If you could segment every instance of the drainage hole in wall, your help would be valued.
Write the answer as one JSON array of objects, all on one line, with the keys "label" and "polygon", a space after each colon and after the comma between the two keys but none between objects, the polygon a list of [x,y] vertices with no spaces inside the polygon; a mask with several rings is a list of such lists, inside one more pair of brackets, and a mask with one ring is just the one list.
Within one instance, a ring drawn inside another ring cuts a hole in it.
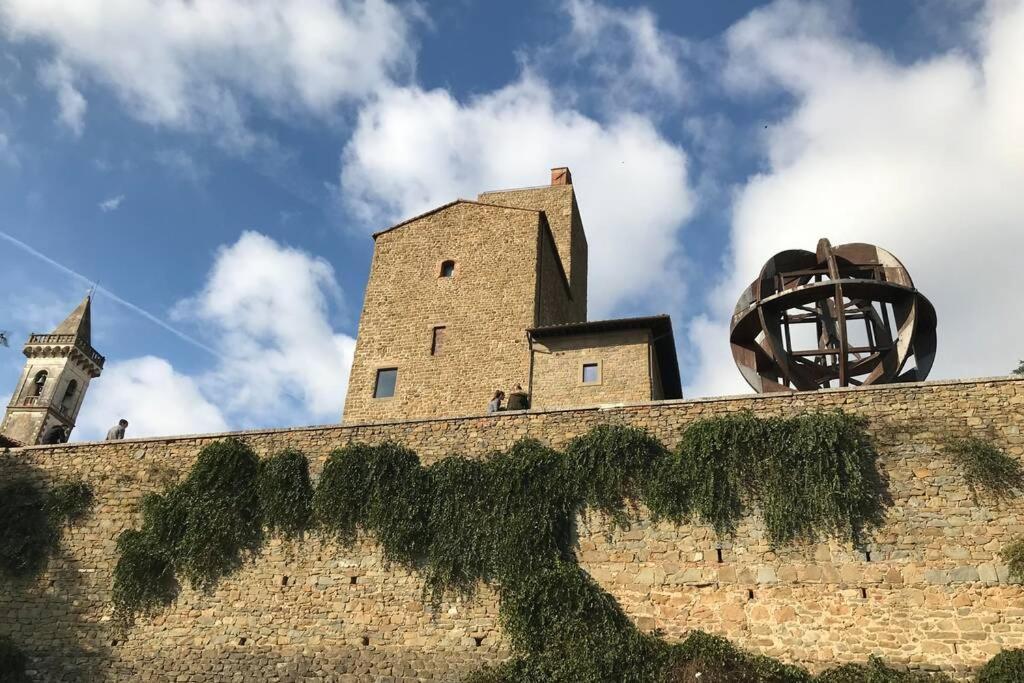
[{"label": "drainage hole in wall", "polygon": [[280,582],[280,586],[287,586],[289,581],[289,577],[287,576],[282,576]]},{"label": "drainage hole in wall", "polygon": [[481,647],[484,640],[484,637],[480,636],[479,637],[475,636],[474,635],[473,639],[475,643],[475,647]]},{"label": "drainage hole in wall", "polygon": [[867,593],[866,588],[860,588],[860,592],[862,600],[867,598]]},{"label": "drainage hole in wall", "polygon": [[358,577],[356,576],[351,576],[350,579],[350,585],[356,585],[358,581]]},{"label": "drainage hole in wall", "polygon": [[717,561],[719,563],[723,563],[723,555],[721,547],[716,549]]},{"label": "drainage hole in wall", "polygon": [[245,637],[240,637],[238,640],[238,644],[239,646],[243,646],[247,643],[247,638]]},{"label": "drainage hole in wall", "polygon": [[747,597],[748,601],[752,601],[754,598],[754,593],[753,589],[748,589],[747,592]]},{"label": "drainage hole in wall", "polygon": [[111,640],[110,645],[111,646],[113,647],[118,645],[118,640],[114,639],[115,640]]},{"label": "drainage hole in wall", "polygon": [[865,561],[867,562],[871,562],[871,552],[869,551],[865,551]]},{"label": "drainage hole in wall", "polygon": [[368,646],[370,641],[369,637],[363,635],[362,640],[362,645],[364,646]]}]

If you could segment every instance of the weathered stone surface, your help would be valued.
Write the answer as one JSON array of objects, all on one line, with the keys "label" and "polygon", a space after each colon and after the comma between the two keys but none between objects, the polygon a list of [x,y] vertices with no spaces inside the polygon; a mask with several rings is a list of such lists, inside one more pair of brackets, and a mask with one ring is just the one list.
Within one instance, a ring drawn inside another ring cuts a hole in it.
[{"label": "weathered stone surface", "polygon": [[[772,549],[758,520],[745,520],[733,539],[717,539],[706,527],[654,523],[642,514],[629,531],[612,531],[597,517],[580,526],[580,562],[644,629],[660,629],[672,640],[695,628],[722,634],[751,649],[816,668],[842,661],[862,661],[872,654],[917,667],[965,671],[989,659],[997,650],[1024,646],[1024,587],[1008,580],[997,550],[1024,531],[1024,504],[972,499],[960,472],[941,452],[946,435],[969,433],[963,417],[968,409],[982,420],[978,434],[991,435],[1006,452],[1024,458],[1024,413],[1012,401],[1024,394],[1024,380],[1005,379],[832,390],[788,396],[755,396],[636,405],[604,410],[571,410],[378,424],[241,432],[261,456],[294,446],[308,454],[317,477],[330,450],[351,441],[400,440],[429,463],[454,452],[480,456],[529,436],[558,447],[599,423],[638,424],[673,447],[681,430],[694,419],[744,409],[763,415],[792,415],[809,410],[838,408],[867,417],[893,499],[886,525],[869,540],[870,559],[858,549],[834,541]],[[22,642],[42,680],[179,680],[207,682],[241,680],[451,680],[480,664],[507,656],[493,593],[485,588],[473,602],[449,601],[435,612],[422,602],[420,578],[398,567],[385,567],[371,541],[346,549],[312,536],[293,542],[271,539],[260,554],[206,595],[185,587],[177,603],[121,632],[113,625],[110,595],[118,534],[138,525],[140,497],[182,477],[202,446],[224,435],[26,448],[0,456],[0,477],[26,473],[52,481],[83,479],[93,486],[97,498],[90,518],[66,530],[61,548],[41,578],[28,584],[0,584],[0,631]]]}]

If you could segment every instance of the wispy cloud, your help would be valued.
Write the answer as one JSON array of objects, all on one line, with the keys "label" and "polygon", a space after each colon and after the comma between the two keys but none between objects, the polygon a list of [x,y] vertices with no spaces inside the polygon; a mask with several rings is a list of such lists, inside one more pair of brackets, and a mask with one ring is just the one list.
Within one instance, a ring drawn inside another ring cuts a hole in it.
[{"label": "wispy cloud", "polygon": [[70,67],[63,61],[58,59],[51,62],[42,67],[39,73],[40,81],[57,95],[59,110],[58,121],[77,137],[81,136],[84,129],[87,106],[87,101],[75,86],[74,81],[74,75]]},{"label": "wispy cloud", "polygon": [[117,210],[125,199],[125,195],[121,194],[107,199],[99,203],[98,205],[101,211],[105,213],[111,212]]}]

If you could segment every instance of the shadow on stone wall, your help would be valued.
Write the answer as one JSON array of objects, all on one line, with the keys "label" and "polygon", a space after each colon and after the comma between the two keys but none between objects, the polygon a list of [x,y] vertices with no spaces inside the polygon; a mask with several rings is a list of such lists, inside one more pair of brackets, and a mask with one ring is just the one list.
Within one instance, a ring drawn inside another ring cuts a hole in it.
[{"label": "shadow on stone wall", "polygon": [[[91,681],[104,679],[110,659],[109,646],[104,644],[102,635],[106,630],[92,615],[103,612],[92,580],[94,575],[63,549],[62,542],[60,538],[40,571],[21,577],[0,576],[0,634],[8,636],[29,657],[28,672],[33,681]],[[44,491],[52,484],[40,470],[9,455],[0,454],[0,482],[26,481]],[[66,527],[59,532],[63,536],[74,531]]]}]

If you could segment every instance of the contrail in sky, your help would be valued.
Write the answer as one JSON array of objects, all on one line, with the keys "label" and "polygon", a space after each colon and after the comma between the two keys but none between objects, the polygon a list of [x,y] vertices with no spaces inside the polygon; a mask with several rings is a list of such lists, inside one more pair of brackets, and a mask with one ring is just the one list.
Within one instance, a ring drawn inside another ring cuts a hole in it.
[{"label": "contrail in sky", "polygon": [[136,305],[122,298],[104,287],[95,285],[94,281],[54,260],[14,237],[0,230],[0,237],[64,273],[101,292],[107,297],[138,314],[187,342],[223,360],[223,356],[217,351],[191,336],[173,327],[161,319]]}]

